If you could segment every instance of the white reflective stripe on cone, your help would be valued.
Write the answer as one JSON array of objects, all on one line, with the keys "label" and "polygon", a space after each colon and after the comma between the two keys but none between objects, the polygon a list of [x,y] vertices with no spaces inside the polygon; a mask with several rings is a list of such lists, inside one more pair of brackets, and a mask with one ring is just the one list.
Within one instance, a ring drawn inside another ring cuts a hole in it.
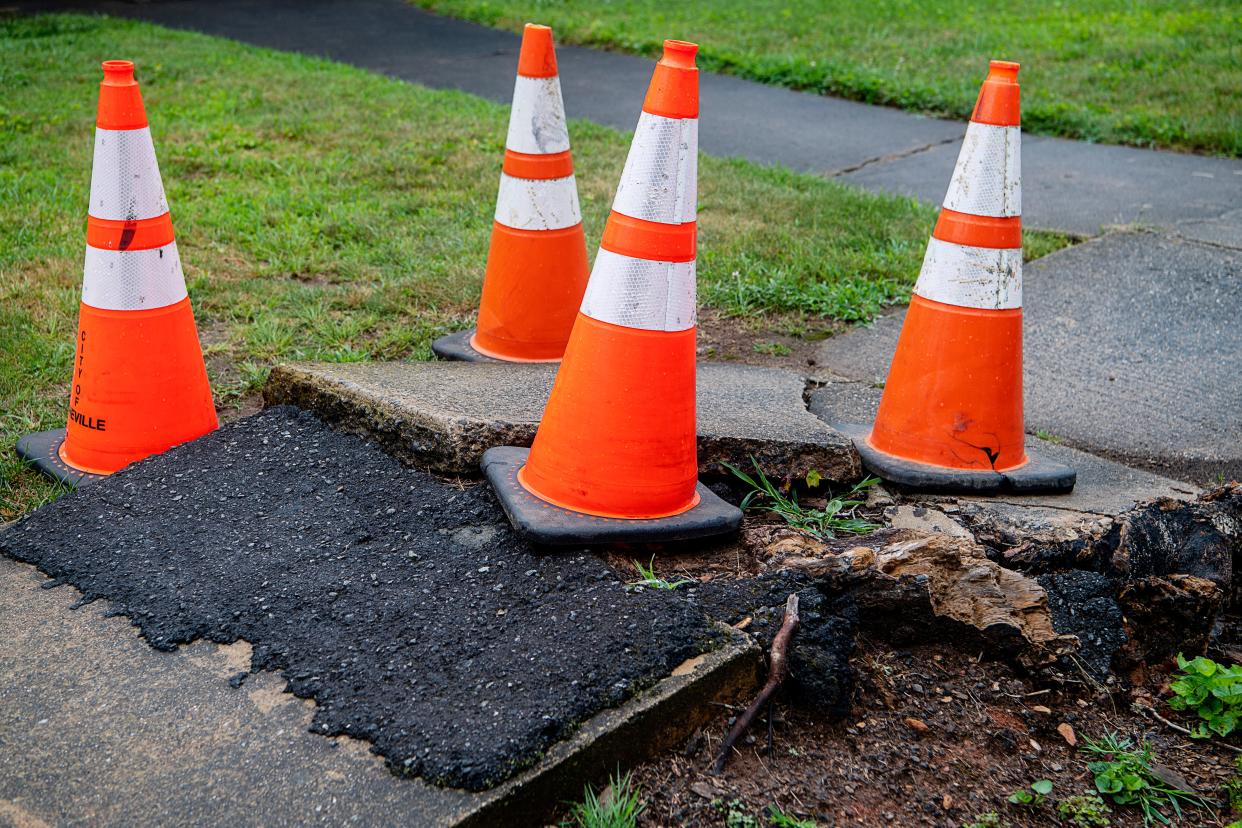
[{"label": "white reflective stripe on cone", "polygon": [[582,313],[596,320],[631,328],[670,332],[690,329],[696,325],[696,262],[664,262],[633,258],[599,248],[581,306]]},{"label": "white reflective stripe on cone", "polygon": [[695,221],[697,210],[697,119],[674,119],[643,112],[640,117],[612,207],[614,211],[634,218],[661,223],[678,224]]},{"label": "white reflective stripe on cone", "polygon": [[521,179],[502,173],[495,215],[496,221],[511,228],[525,230],[551,230],[571,227],[580,223],[581,219],[575,176],[553,179]]},{"label": "white reflective stripe on cone", "polygon": [[995,217],[1010,217],[1021,215],[1021,132],[1019,127],[1005,127],[971,122],[968,127],[943,204],[945,208],[973,215]]},{"label": "white reflective stripe on cone", "polygon": [[95,218],[110,220],[139,220],[157,217],[169,212],[151,138],[149,127],[127,130],[96,129],[89,212]]},{"label": "white reflective stripe on cone", "polygon": [[164,246],[150,249],[125,251],[107,250],[86,246],[82,300],[84,304],[100,309],[129,311],[159,308],[174,304],[186,298],[187,292],[175,241]]},{"label": "white reflective stripe on cone", "polygon": [[991,310],[1022,308],[1022,248],[1003,249],[966,246],[940,240],[933,237],[929,242],[920,274],[914,290],[915,294],[934,301],[957,306]]},{"label": "white reflective stripe on cone", "polygon": [[519,75],[516,79],[513,102],[506,141],[506,148],[516,152],[528,154],[550,154],[568,151],[570,147],[560,85],[558,77],[532,78]]}]

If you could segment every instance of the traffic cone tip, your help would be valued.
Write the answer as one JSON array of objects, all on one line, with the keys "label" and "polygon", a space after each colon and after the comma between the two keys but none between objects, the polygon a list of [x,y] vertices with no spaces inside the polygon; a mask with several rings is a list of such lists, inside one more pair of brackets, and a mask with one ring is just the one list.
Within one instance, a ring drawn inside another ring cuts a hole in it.
[{"label": "traffic cone tip", "polygon": [[534,78],[544,78],[557,76],[558,70],[551,27],[539,24],[527,23],[524,28],[519,56],[518,71],[519,76]]},{"label": "traffic cone tip", "polygon": [[663,54],[660,62],[666,65],[682,69],[696,69],[696,56],[699,45],[687,41],[668,39],[663,42]]},{"label": "traffic cone tip", "polygon": [[665,40],[662,58],[656,64],[643,107],[643,112],[668,118],[697,119],[699,111],[699,81],[695,58],[698,46],[690,42],[675,40]]},{"label": "traffic cone tip", "polygon": [[100,63],[103,73],[97,110],[96,126],[103,129],[122,130],[139,129],[148,126],[138,82],[134,79],[134,63],[128,60],[107,60]]},{"label": "traffic cone tip", "polygon": [[987,124],[999,126],[1018,126],[1020,122],[1020,90],[1017,78],[1020,67],[1018,63],[1007,61],[994,60],[989,63],[988,74],[983,83],[970,120],[975,124]]}]

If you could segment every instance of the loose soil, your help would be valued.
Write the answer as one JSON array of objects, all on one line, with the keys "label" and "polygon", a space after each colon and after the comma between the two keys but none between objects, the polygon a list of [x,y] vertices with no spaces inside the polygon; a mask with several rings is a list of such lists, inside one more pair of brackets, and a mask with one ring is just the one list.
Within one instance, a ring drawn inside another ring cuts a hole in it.
[{"label": "loose soil", "polygon": [[[766,722],[761,718],[720,777],[707,772],[734,710],[723,712],[718,722],[692,738],[686,747],[638,767],[633,773],[648,807],[638,824],[645,826],[747,826],[728,812],[759,817],[770,806],[816,821],[819,826],[960,826],[981,814],[996,810],[1014,827],[1058,825],[1053,804],[1031,812],[1006,803],[1007,795],[1043,778],[1054,782],[1050,803],[1094,788],[1083,751],[1071,747],[1057,728],[1068,724],[1078,741],[1110,731],[1151,741],[1159,761],[1203,795],[1220,798],[1220,788],[1233,773],[1233,753],[1212,744],[1192,741],[1129,709],[1135,698],[1153,706],[1154,683],[1131,693],[1113,692],[1078,675],[1055,685],[1026,678],[1004,664],[955,650],[951,645],[893,649],[880,642],[861,640],[852,661],[857,681],[848,715],[838,719],[786,703],[777,704],[772,720],[772,748],[768,751]],[[1180,825],[1225,825],[1230,820],[1202,811],[1191,811]],[[1113,826],[1142,825],[1133,809],[1113,808]]]}]

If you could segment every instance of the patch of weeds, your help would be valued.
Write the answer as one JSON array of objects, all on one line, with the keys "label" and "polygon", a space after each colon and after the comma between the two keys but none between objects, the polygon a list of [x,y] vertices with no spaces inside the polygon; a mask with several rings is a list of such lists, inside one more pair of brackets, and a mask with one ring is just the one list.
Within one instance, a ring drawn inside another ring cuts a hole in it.
[{"label": "patch of weeds", "polygon": [[631,562],[640,575],[640,580],[628,583],[627,586],[634,589],[650,588],[664,590],[675,590],[686,584],[694,583],[691,579],[683,578],[673,581],[658,577],[654,569],[654,554],[645,568],[638,559]]},{"label": "patch of weeds", "polygon": [[968,822],[962,823],[962,828],[1010,828],[1010,823],[1006,820],[997,812],[993,811],[978,815]]},{"label": "patch of weeds", "polygon": [[1039,430],[1034,434],[1037,438],[1043,441],[1058,445],[1062,444],[1064,442],[1063,438],[1050,432],[1043,430]]},{"label": "patch of weeds", "polygon": [[1172,709],[1180,712],[1193,711],[1201,720],[1190,727],[1191,738],[1208,739],[1214,734],[1225,737],[1234,731],[1242,714],[1242,666],[1236,665],[1226,667],[1208,658],[1200,656],[1188,661],[1179,653],[1177,660],[1180,672],[1169,686],[1174,695],[1167,702]]},{"label": "patch of weeds", "polygon": [[[866,491],[879,482],[879,478],[869,477],[856,484],[843,496],[830,498],[822,509],[809,508],[799,504],[796,492],[782,493],[766,476],[752,456],[751,461],[755,471],[755,478],[728,463],[722,464],[734,475],[752,488],[740,504],[743,510],[750,508],[774,513],[782,517],[790,526],[823,538],[835,537],[837,532],[862,535],[877,529],[879,525],[858,516],[857,509],[864,504]],[[808,485],[817,485],[820,479],[816,472],[813,479],[809,472],[807,478]]]},{"label": "patch of weeds", "polygon": [[585,787],[583,801],[572,804],[567,819],[560,824],[565,828],[635,828],[638,816],[646,807],[641,801],[640,788],[632,783],[631,774],[614,775],[602,794],[597,795],[590,784]]},{"label": "patch of weeds", "polygon": [[1242,814],[1242,755],[1235,757],[1235,773],[1228,779],[1223,787],[1224,797],[1227,801],[1231,812],[1236,815]]},{"label": "patch of weeds", "polygon": [[1086,764],[1094,777],[1096,790],[1117,805],[1131,805],[1141,809],[1144,825],[1156,823],[1167,825],[1172,823],[1167,811],[1180,820],[1183,814],[1183,806],[1209,810],[1210,804],[1203,797],[1165,781],[1155,766],[1155,758],[1150,746],[1145,740],[1136,745],[1128,738],[1119,737],[1115,732],[1108,732],[1098,740],[1088,738],[1084,740],[1082,750],[1099,758]]},{"label": "patch of weeds", "polygon": [[806,819],[799,819],[786,813],[776,805],[770,805],[768,808],[768,824],[777,828],[818,828],[817,823],[812,820]]},{"label": "patch of weeds", "polygon": [[1061,822],[1073,828],[1108,828],[1111,824],[1110,816],[1111,812],[1104,801],[1096,793],[1086,792],[1082,794],[1068,797],[1057,804],[1057,809]]},{"label": "patch of weeds", "polygon": [[786,356],[792,353],[791,348],[783,343],[773,341],[771,342],[755,342],[752,349],[755,353],[773,356]]},{"label": "patch of weeds", "polygon": [[1043,805],[1053,788],[1053,783],[1045,778],[1031,784],[1028,788],[1024,788],[1014,792],[1009,796],[1007,801],[1012,804],[1034,809]]},{"label": "patch of weeds", "polygon": [[744,803],[738,799],[734,799],[727,802],[720,800],[713,800],[709,805],[715,810],[724,815],[726,828],[762,828],[757,818],[746,811]]}]

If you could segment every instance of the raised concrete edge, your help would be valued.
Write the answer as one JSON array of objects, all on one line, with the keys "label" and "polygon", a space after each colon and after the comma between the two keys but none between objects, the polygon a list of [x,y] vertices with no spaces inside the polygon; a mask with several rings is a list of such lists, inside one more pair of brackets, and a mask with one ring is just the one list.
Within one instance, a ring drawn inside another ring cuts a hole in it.
[{"label": "raised concrete edge", "polygon": [[484,795],[478,806],[453,824],[454,828],[501,825],[542,824],[563,809],[565,802],[579,799],[587,781],[599,782],[620,768],[627,768],[684,742],[696,730],[721,715],[714,703],[730,703],[753,695],[760,683],[763,662],[759,645],[743,633],[721,624],[717,625],[727,637],[725,645],[685,663],[692,668],[670,676],[616,708],[606,710],[587,720],[572,737],[554,746],[537,766]]},{"label": "raised concrete edge", "polygon": [[[263,392],[265,406],[288,404],[310,411],[340,430],[368,438],[405,463],[440,474],[476,477],[484,450],[500,445],[530,447],[556,367],[545,365],[506,366],[455,362],[413,362],[409,363],[294,363],[275,366]],[[804,397],[806,378],[787,370],[706,362],[698,367],[699,474],[719,475],[725,462],[748,467],[752,456],[769,473],[801,478],[812,469],[831,482],[855,481],[861,474],[861,462],[851,441],[808,411]],[[443,382],[423,398],[417,385],[406,381],[424,371],[441,380],[454,371],[488,385],[490,408],[482,414],[477,398],[470,401],[475,410],[464,414],[460,399],[445,399]]]}]

